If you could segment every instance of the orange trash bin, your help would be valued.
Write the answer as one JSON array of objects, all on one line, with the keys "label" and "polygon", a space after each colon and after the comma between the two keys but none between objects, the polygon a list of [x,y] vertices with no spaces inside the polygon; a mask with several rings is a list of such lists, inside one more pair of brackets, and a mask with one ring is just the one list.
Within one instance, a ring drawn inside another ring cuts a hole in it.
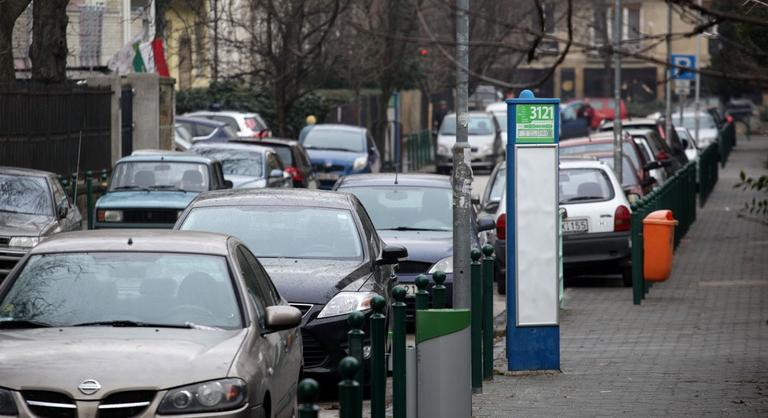
[{"label": "orange trash bin", "polygon": [[673,218],[672,210],[659,210],[651,213],[644,218],[643,223],[644,279],[647,281],[664,281],[668,279],[671,273],[674,244],[674,233],[675,227],[679,222]]}]

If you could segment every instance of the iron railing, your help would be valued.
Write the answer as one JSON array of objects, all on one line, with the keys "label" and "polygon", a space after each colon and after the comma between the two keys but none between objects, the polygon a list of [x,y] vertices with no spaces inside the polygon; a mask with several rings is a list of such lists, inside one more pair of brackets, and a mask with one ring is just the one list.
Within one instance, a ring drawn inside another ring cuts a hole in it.
[{"label": "iron railing", "polygon": [[434,146],[431,134],[427,129],[418,133],[408,135],[404,139],[404,171],[409,172],[415,172],[429,165],[434,164],[435,156]]}]

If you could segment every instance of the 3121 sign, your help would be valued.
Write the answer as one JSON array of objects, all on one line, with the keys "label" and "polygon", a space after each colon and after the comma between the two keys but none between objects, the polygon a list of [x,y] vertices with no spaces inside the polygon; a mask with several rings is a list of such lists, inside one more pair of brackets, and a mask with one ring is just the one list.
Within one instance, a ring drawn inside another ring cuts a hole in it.
[{"label": "3121 sign", "polygon": [[517,104],[515,111],[515,141],[518,143],[554,143],[555,135],[555,104]]}]

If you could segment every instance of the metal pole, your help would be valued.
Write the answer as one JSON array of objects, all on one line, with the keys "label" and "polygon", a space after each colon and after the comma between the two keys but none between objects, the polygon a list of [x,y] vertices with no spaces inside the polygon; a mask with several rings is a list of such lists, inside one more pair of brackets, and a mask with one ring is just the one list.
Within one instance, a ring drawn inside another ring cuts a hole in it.
[{"label": "metal pole", "polygon": [[469,120],[468,103],[469,31],[469,22],[467,13],[469,6],[469,0],[456,0],[457,11],[456,16],[456,59],[457,97],[456,140],[453,148],[453,302],[455,308],[470,308],[470,241],[471,191],[472,177],[470,147],[468,140],[468,126]]},{"label": "metal pole", "polygon": [[318,418],[319,408],[315,403],[317,399],[319,390],[319,386],[318,382],[310,378],[306,378],[301,381],[298,386],[298,401],[299,405],[298,410],[298,418]]},{"label": "metal pole", "polygon": [[[698,33],[696,39],[696,61],[697,71],[695,77],[695,132],[694,136],[695,142],[694,146],[698,147],[699,141],[699,126],[700,96],[700,75],[698,71],[700,67],[699,61],[701,52],[701,33]],[[701,7],[701,0],[697,0],[697,4]]]},{"label": "metal pole", "polygon": [[370,317],[371,351],[371,381],[370,385],[371,401],[371,418],[385,418],[386,372],[386,360],[385,356],[386,346],[386,318],[384,314],[386,306],[386,302],[384,298],[377,295],[371,301],[371,306],[374,312]]},{"label": "metal pole", "polygon": [[483,277],[483,290],[482,294],[483,302],[483,358],[483,380],[492,380],[493,374],[493,282],[495,272],[495,267],[494,250],[493,246],[489,244],[485,244],[482,249],[484,255],[482,271]]},{"label": "metal pole", "polygon": [[620,182],[623,180],[622,172],[622,165],[621,116],[621,56],[619,52],[621,46],[622,26],[622,17],[621,0],[615,0],[613,40],[614,46],[614,119],[613,129],[614,161],[614,170]]},{"label": "metal pole", "polygon": [[340,418],[362,418],[362,402],[357,395],[358,391],[362,391],[361,382],[354,380],[358,371],[362,366],[356,358],[349,356],[342,359],[339,364],[338,368],[342,376],[342,380],[338,384],[340,408],[339,414]]},{"label": "metal pole", "polygon": [[393,418],[406,418],[406,345],[405,336],[406,332],[405,315],[406,304],[404,303],[406,292],[405,288],[401,286],[396,286],[392,292],[392,296],[395,301],[392,304],[393,322],[393,339],[392,343],[393,369],[392,387],[393,389]]},{"label": "metal pole", "polygon": [[[354,311],[348,315],[347,320],[350,329],[348,332],[348,351],[349,355],[357,359],[359,364],[363,365],[363,347],[365,335],[362,329],[365,319],[365,315],[359,311]],[[360,403],[362,403],[363,397],[362,385],[364,381],[363,372],[363,367],[359,367],[354,378],[360,385],[356,394]]]},{"label": "metal pole", "polygon": [[670,1],[667,1],[668,8],[667,23],[666,48],[667,50],[667,64],[664,75],[665,83],[665,98],[666,102],[665,115],[665,140],[669,144],[670,139],[671,119],[672,115],[671,104],[671,82],[670,78],[671,62],[671,44],[672,22],[672,5]]},{"label": "metal pole", "polygon": [[415,306],[416,310],[424,310],[429,309],[429,302],[430,294],[426,289],[429,283],[429,281],[425,275],[421,274],[416,277],[415,282],[417,289],[415,296]]},{"label": "metal pole", "polygon": [[432,309],[441,309],[445,308],[446,288],[443,284],[446,279],[446,275],[444,272],[437,270],[439,271],[434,272],[432,276],[434,284],[432,288]]},{"label": "metal pole", "polygon": [[471,361],[471,381],[473,393],[482,393],[483,372],[482,367],[482,311],[482,265],[480,261],[482,254],[479,249],[473,249],[471,253],[472,264],[471,265],[471,279],[472,283],[471,294]]}]

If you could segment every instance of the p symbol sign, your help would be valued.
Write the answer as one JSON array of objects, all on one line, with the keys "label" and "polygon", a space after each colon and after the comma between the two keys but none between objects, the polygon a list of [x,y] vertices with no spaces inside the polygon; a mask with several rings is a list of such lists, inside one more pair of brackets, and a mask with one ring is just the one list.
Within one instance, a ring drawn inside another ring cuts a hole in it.
[{"label": "p symbol sign", "polygon": [[670,70],[670,78],[680,80],[695,80],[695,73],[690,71],[686,71],[686,68],[680,68],[685,67],[693,69],[696,69],[696,55],[675,54],[671,54],[671,63],[673,66]]}]

